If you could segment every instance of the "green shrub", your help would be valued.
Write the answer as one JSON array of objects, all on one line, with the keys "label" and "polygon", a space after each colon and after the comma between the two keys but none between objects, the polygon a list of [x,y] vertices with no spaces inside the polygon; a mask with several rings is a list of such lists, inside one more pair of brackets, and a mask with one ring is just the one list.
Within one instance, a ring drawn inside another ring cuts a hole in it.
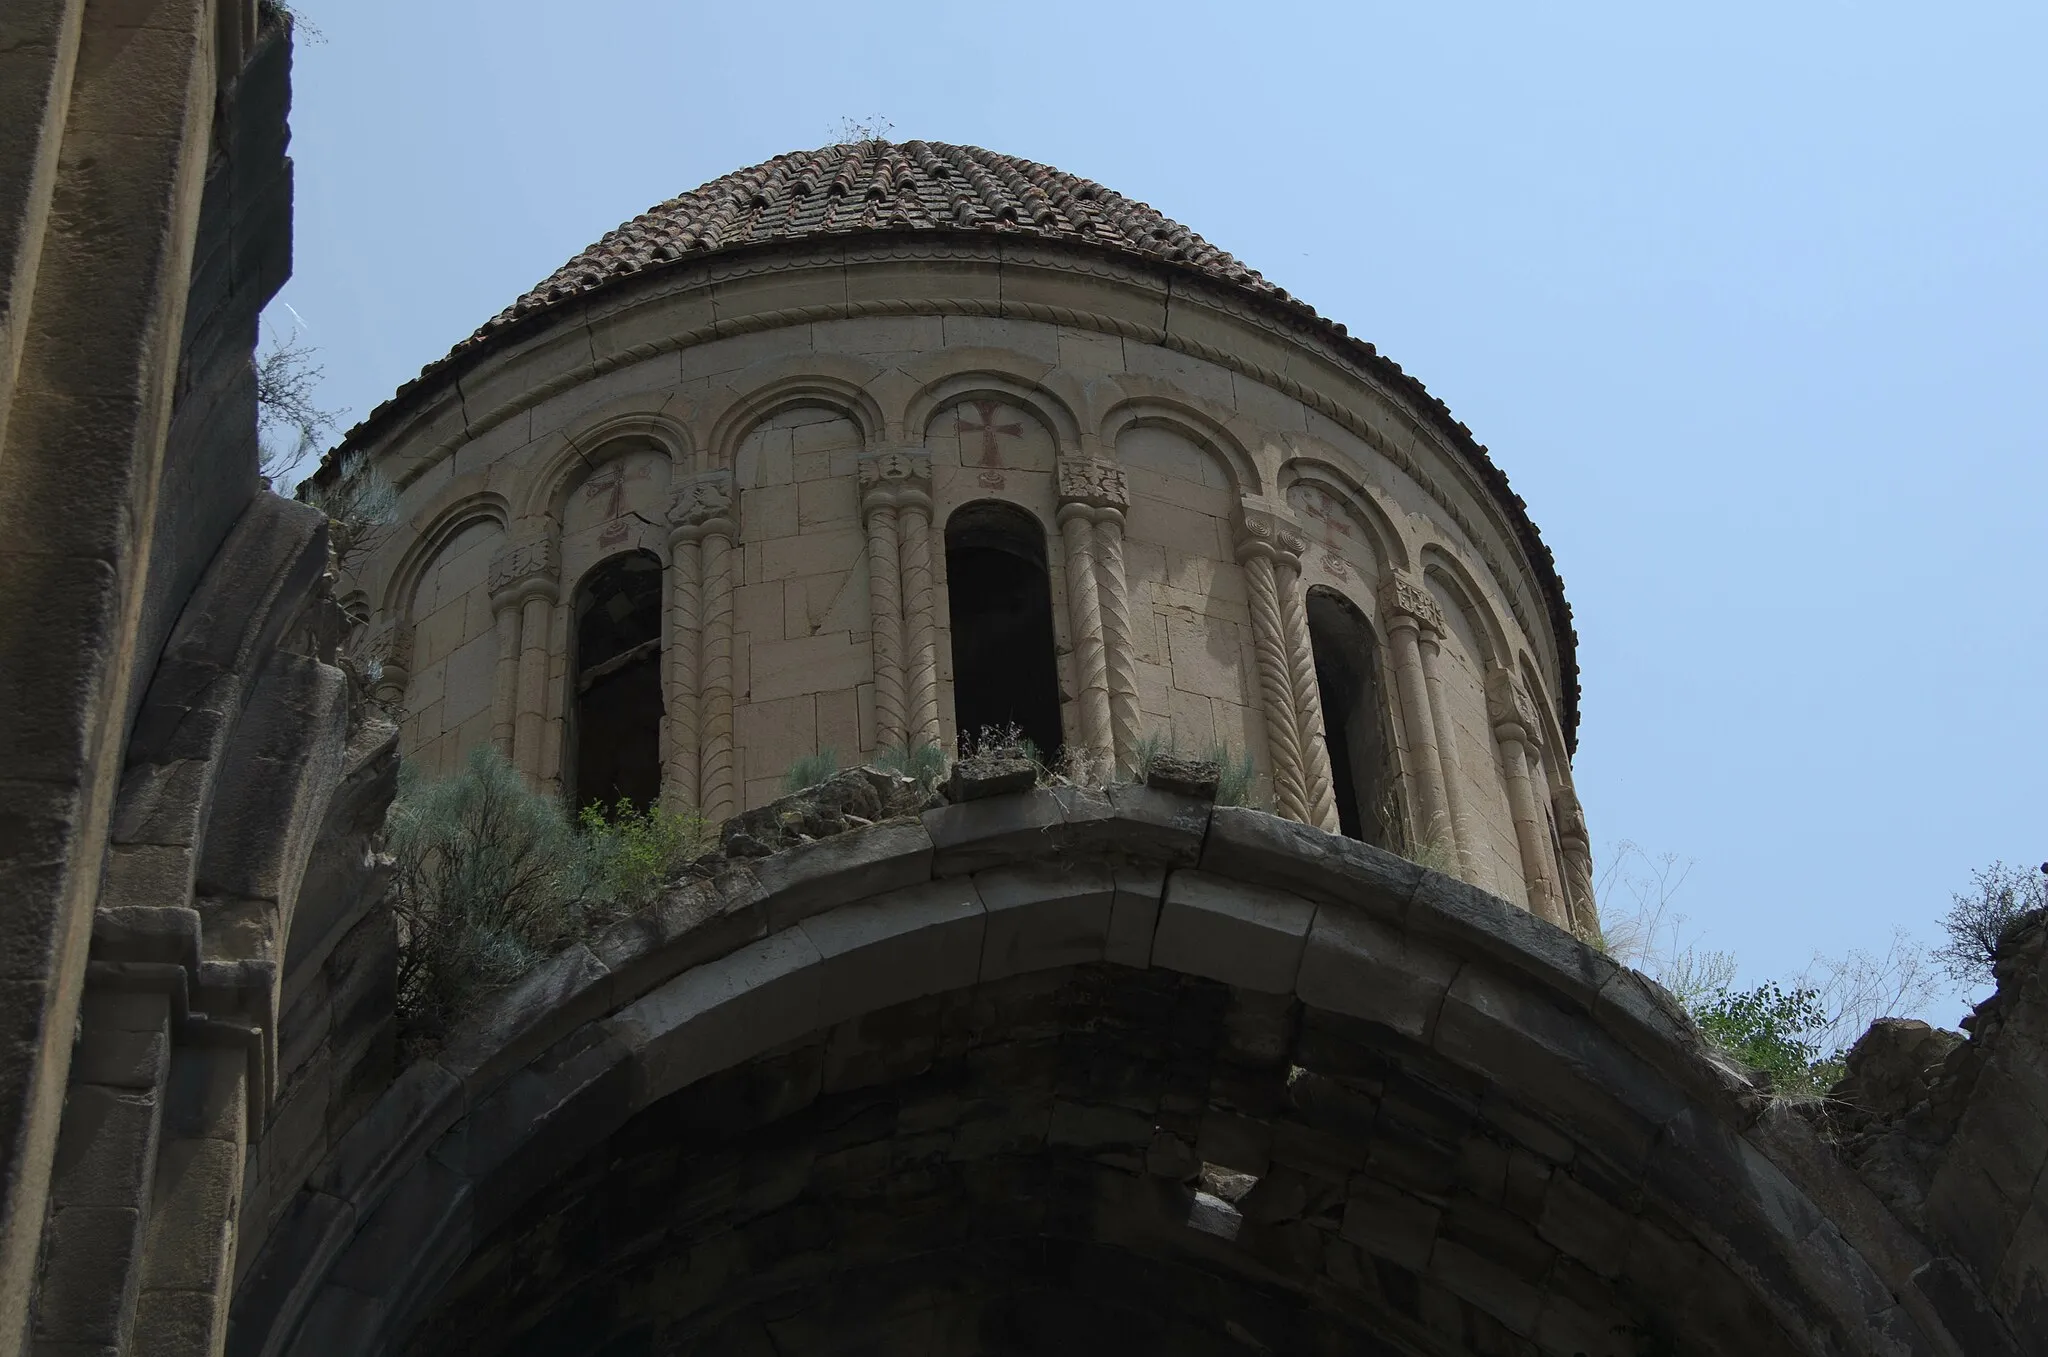
[{"label": "green shrub", "polygon": [[813,754],[802,756],[794,761],[784,776],[783,786],[785,794],[792,794],[826,781],[838,773],[839,765],[836,750],[827,748]]},{"label": "green shrub", "polygon": [[1820,1038],[1831,1024],[1817,990],[1807,988],[1783,989],[1773,981],[1745,991],[1718,990],[1694,1004],[1693,1015],[1706,1038],[1726,1053],[1750,1067],[1769,1074],[1774,1092],[1793,1098],[1822,1096],[1842,1075],[1842,1051],[1823,1051]]},{"label": "green shrub", "polygon": [[642,809],[624,797],[608,812],[596,802],[586,806],[578,816],[584,859],[584,894],[588,908],[607,917],[622,917],[652,903],[662,889],[683,867],[713,847],[713,837],[701,815],[673,813],[655,805]]},{"label": "green shrub", "polygon": [[1248,751],[1240,752],[1225,742],[1213,741],[1199,754],[1183,748],[1176,734],[1170,730],[1164,734],[1155,730],[1141,735],[1134,753],[1132,774],[1135,781],[1144,781],[1155,763],[1162,757],[1193,758],[1215,763],[1220,771],[1216,804],[1270,810],[1270,800],[1261,793],[1255,762]]},{"label": "green shrub", "polygon": [[399,790],[387,820],[387,846],[397,864],[390,896],[399,936],[398,1007],[408,1035],[436,1037],[491,990],[510,983],[579,931],[586,855],[555,799],[529,790],[516,770],[492,747],[475,750],[460,775],[429,782],[410,764],[401,765]]},{"label": "green shrub", "polygon": [[881,748],[876,752],[874,764],[878,769],[912,779],[925,794],[929,795],[947,776],[950,762],[942,748],[935,743],[920,741],[914,744],[907,742]]}]

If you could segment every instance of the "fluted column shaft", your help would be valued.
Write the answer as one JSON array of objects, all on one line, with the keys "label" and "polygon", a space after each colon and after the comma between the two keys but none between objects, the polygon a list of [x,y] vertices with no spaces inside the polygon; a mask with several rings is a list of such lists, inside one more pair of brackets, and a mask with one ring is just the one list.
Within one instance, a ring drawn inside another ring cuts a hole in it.
[{"label": "fluted column shaft", "polygon": [[905,629],[905,717],[909,740],[912,745],[938,744],[940,736],[933,581],[931,559],[931,509],[928,497],[906,498],[899,508],[900,541],[899,545]]},{"label": "fluted column shaft", "polygon": [[[493,682],[493,738],[501,735],[499,711],[510,711],[510,759],[533,786],[543,777],[549,652],[554,608],[559,596],[559,544],[556,525],[549,519],[528,521],[520,538],[493,557],[488,575],[493,607],[498,610],[499,666]],[[517,653],[516,672],[507,680],[506,656]],[[516,616],[516,645],[514,625],[507,616]]]},{"label": "fluted column shaft", "polygon": [[668,510],[671,577],[668,614],[667,757],[663,790],[680,804],[692,807],[714,826],[738,811],[734,770],[732,656],[736,526],[731,471],[719,470],[692,476],[676,484]]},{"label": "fluted column shaft", "polygon": [[490,727],[492,744],[508,761],[513,758],[519,669],[521,654],[521,609],[516,601],[493,599],[496,655],[493,677]]},{"label": "fluted column shaft", "polygon": [[1545,819],[1533,785],[1530,768],[1531,756],[1540,743],[1536,734],[1540,729],[1531,699],[1506,668],[1495,668],[1488,676],[1489,711],[1505,775],[1530,911],[1561,927],[1569,925],[1553,875]]},{"label": "fluted column shaft", "polygon": [[[1388,634],[1413,784],[1416,830],[1420,843],[1458,851],[1458,826],[1450,784],[1455,764],[1455,746],[1440,682],[1431,685],[1437,639],[1445,631],[1441,608],[1421,580],[1396,570],[1383,582],[1380,602],[1383,624]],[[1461,867],[1469,878],[1472,867],[1460,851]]]},{"label": "fluted column shaft", "polygon": [[[930,455],[920,449],[893,449],[862,455],[858,466],[867,541],[876,745],[880,748],[936,741],[936,659],[931,656],[928,728],[914,707],[923,675],[909,639],[906,517],[913,512],[929,525]],[[923,616],[930,620],[929,546],[924,549]]]}]

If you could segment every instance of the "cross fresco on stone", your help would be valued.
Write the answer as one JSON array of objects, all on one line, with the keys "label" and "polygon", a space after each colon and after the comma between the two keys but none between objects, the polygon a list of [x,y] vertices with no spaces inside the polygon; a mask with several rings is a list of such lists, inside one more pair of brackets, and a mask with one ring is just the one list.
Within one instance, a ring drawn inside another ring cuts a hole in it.
[{"label": "cross fresco on stone", "polygon": [[977,400],[969,402],[980,417],[980,424],[970,424],[956,413],[953,430],[956,435],[980,434],[982,442],[979,481],[986,488],[1000,490],[1004,486],[998,436],[1017,438],[1022,436],[1024,426],[1018,421],[1001,424],[996,423],[996,413],[1001,404],[993,400]]},{"label": "cross fresco on stone", "polygon": [[1342,555],[1342,549],[1353,535],[1353,526],[1344,510],[1320,492],[1304,487],[1298,493],[1297,506],[1305,515],[1319,523],[1323,548],[1323,564],[1332,575],[1340,579],[1349,579],[1349,571]]},{"label": "cross fresco on stone", "polygon": [[602,548],[618,545],[627,538],[628,528],[624,520],[626,485],[628,481],[641,481],[647,478],[649,467],[644,463],[628,471],[624,461],[615,461],[585,482],[584,491],[587,500],[595,499],[601,494],[608,494],[609,500],[605,509],[605,525],[598,536],[598,546]]}]

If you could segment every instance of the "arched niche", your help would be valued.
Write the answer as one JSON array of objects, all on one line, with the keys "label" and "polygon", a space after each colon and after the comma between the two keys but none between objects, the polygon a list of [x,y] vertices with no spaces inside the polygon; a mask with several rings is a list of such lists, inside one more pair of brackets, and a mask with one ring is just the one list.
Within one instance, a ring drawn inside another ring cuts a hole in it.
[{"label": "arched niche", "polygon": [[1296,513],[1308,545],[1304,565],[1369,599],[1377,589],[1384,570],[1384,553],[1377,540],[1378,534],[1364,521],[1349,497],[1327,486],[1310,481],[1298,481],[1287,488],[1286,501]]},{"label": "arched niche", "polygon": [[[841,406],[814,399],[794,398],[755,421],[733,447],[732,462],[735,484],[746,490],[759,490],[832,480],[851,482],[856,460],[866,441],[855,415]],[[771,535],[781,535],[780,529],[770,524]]]},{"label": "arched niche", "polygon": [[662,531],[672,465],[668,450],[646,437],[633,436],[611,440],[593,452],[587,472],[572,482],[561,508],[561,541],[565,564],[597,561],[619,551],[643,546],[649,534]]},{"label": "arched niche", "polygon": [[661,655],[663,585],[661,560],[650,553],[634,550],[605,559],[585,576],[576,590],[572,628],[572,702],[568,736],[569,804],[576,808],[596,802],[610,808],[623,798],[643,808],[657,799],[661,778],[660,740],[664,712]]},{"label": "arched niche", "polygon": [[454,771],[460,752],[488,741],[493,679],[499,654],[488,594],[489,563],[504,543],[504,529],[493,519],[474,519],[450,532],[422,565],[402,614],[412,625],[410,677],[405,690],[401,740],[406,756],[431,777]]},{"label": "arched niche", "polygon": [[1051,428],[1019,399],[998,391],[972,391],[943,400],[935,407],[925,426],[925,445],[932,455],[935,481],[960,487],[955,493],[967,497],[1014,492],[1017,473],[1046,475],[1054,469],[1058,445]]},{"label": "arched niche", "polygon": [[1166,422],[1149,419],[1128,424],[1118,431],[1113,442],[1117,462],[1123,467],[1132,493],[1219,519],[1227,519],[1238,500],[1239,479],[1225,455],[1189,431]]},{"label": "arched niche", "polygon": [[1029,512],[998,501],[976,501],[952,513],[945,530],[956,728],[964,746],[987,730],[1019,729],[1050,763],[1063,743],[1050,583],[1044,528]]},{"label": "arched niche", "polygon": [[1306,611],[1341,833],[1381,847],[1393,846],[1392,826],[1400,823],[1391,758],[1378,640],[1362,611],[1336,590],[1318,586],[1308,590]]}]

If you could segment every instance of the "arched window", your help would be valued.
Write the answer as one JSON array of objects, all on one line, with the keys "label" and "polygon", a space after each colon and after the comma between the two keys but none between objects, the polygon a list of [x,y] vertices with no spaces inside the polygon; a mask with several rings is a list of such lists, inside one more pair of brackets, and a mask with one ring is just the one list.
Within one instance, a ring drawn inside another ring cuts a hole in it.
[{"label": "arched window", "polygon": [[964,740],[977,737],[983,730],[1017,726],[1049,763],[1057,756],[1062,740],[1052,609],[1044,531],[1034,516],[1009,504],[985,501],[964,506],[950,517],[946,531],[946,561],[950,608],[956,726]]},{"label": "arched window", "polygon": [[1309,590],[1307,615],[1341,833],[1356,839],[1386,847],[1390,781],[1376,639],[1367,621],[1349,601],[1336,592],[1319,587]]},{"label": "arched window", "polygon": [[630,552],[606,560],[586,575],[576,595],[574,697],[570,729],[571,807],[600,802],[608,808],[624,797],[645,808],[658,797],[661,775],[659,745],[664,707],[661,680],[662,582],[661,561],[646,552]]}]

